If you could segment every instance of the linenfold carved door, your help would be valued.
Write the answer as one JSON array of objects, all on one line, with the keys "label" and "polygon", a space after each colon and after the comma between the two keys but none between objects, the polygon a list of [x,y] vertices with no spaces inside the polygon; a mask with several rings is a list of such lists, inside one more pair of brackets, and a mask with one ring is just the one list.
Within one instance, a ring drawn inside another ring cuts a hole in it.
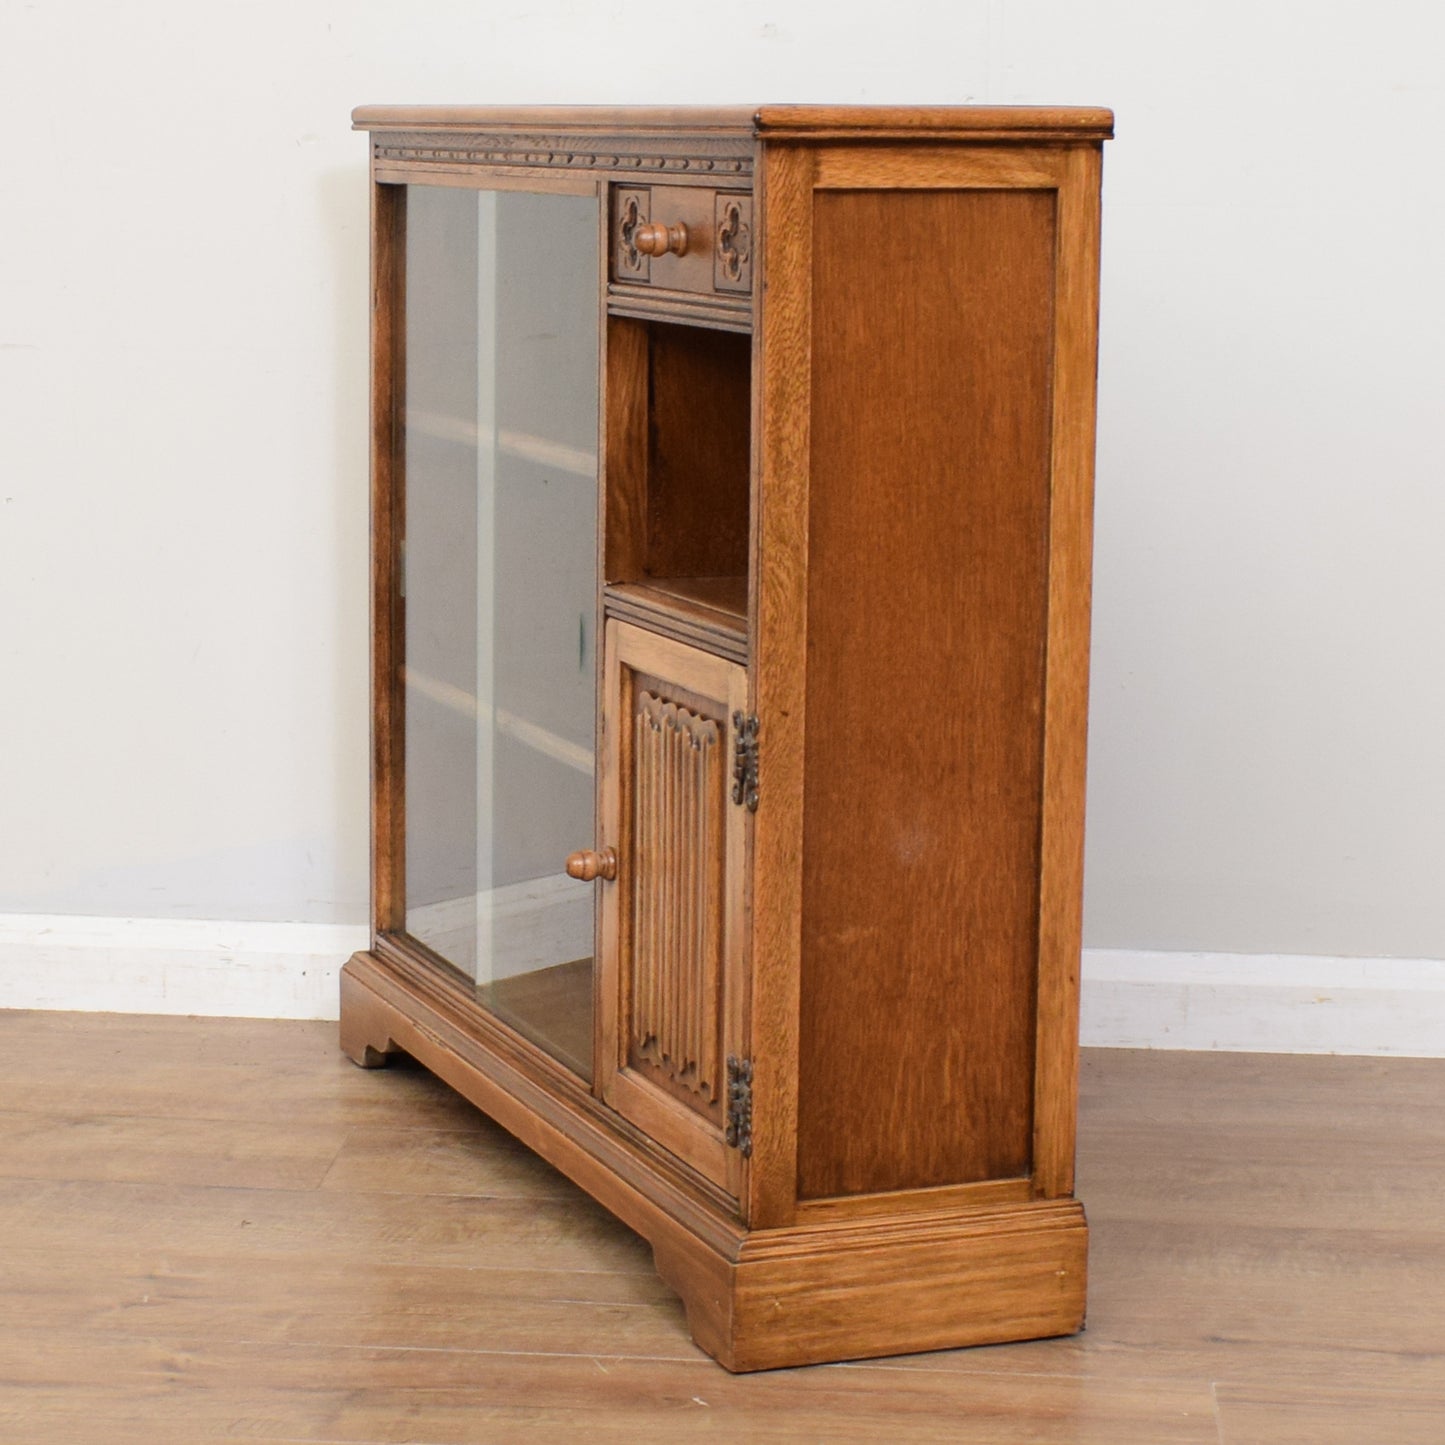
[{"label": "linenfold carved door", "polygon": [[743,864],[746,809],[732,802],[733,714],[746,711],[747,673],[734,663],[613,619],[606,631],[603,837],[618,852],[617,878],[602,892],[600,1080],[603,1098],[679,1158],[736,1196],[741,1184],[742,1151],[725,1143],[729,1056],[743,1056]]}]

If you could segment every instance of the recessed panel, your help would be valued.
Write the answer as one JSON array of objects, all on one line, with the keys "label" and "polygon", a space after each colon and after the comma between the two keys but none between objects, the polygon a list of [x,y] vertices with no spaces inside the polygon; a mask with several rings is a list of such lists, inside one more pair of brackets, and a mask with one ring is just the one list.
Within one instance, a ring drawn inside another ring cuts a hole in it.
[{"label": "recessed panel", "polygon": [[1042,765],[1055,222],[1051,191],[822,191],[815,214],[798,1171],[800,1195],[811,1198],[956,1184],[1030,1173]]}]

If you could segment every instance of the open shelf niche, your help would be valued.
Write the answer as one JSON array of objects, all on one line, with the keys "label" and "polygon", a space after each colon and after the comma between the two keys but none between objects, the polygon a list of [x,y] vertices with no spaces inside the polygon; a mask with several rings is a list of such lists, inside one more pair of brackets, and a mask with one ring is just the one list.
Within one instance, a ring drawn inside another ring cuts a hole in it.
[{"label": "open shelf niche", "polygon": [[741,662],[747,656],[751,338],[746,333],[614,316],[608,322],[605,582],[608,612]]}]

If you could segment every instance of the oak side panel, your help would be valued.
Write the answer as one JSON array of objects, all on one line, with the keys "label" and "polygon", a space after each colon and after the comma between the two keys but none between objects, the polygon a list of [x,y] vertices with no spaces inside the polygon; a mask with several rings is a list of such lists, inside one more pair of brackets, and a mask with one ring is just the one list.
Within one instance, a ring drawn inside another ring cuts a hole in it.
[{"label": "oak side panel", "polygon": [[1049,622],[1045,715],[1044,787],[1041,835],[1035,1153],[1035,1187],[1043,1197],[1072,1194],[1077,1103],[1079,989],[1082,936],[1083,852],[1089,659],[1099,271],[1101,148],[1080,146],[1061,151],[1060,164],[1049,572]]},{"label": "oak side panel", "polygon": [[753,1061],[753,1137],[748,1218],[754,1229],[791,1222],[795,1203],[802,827],[798,804],[803,788],[807,611],[808,448],[811,327],[812,178],[815,155],[805,147],[767,146],[760,155],[755,206],[760,232],[754,280],[758,301],[758,336],[754,355],[757,453],[754,472],[752,529],[753,709],[760,718],[760,807],[753,817],[750,1050]]},{"label": "oak side panel", "polygon": [[[815,197],[807,692],[798,1143],[801,1198],[943,1185],[1031,1173],[1047,586],[1055,203],[1050,190],[822,190]],[[926,237],[926,265],[885,265],[867,237]]]},{"label": "oak side panel", "polygon": [[401,929],[404,918],[404,703],[400,663],[404,637],[404,615],[399,583],[399,549],[404,527],[403,433],[400,416],[405,375],[405,261],[406,189],[398,185],[372,184],[371,315],[371,519],[372,861],[372,924],[376,933]]}]

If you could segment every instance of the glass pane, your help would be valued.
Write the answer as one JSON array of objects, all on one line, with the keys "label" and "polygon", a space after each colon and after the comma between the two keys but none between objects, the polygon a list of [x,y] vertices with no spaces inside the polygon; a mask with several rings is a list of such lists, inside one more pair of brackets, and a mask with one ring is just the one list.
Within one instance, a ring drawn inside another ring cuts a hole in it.
[{"label": "glass pane", "polygon": [[494,1012],[587,1078],[591,1075],[594,887],[565,877],[564,858],[594,842],[594,779],[599,220],[597,198],[412,186],[408,193],[406,254],[405,609],[406,929],[475,981],[478,997]]}]

